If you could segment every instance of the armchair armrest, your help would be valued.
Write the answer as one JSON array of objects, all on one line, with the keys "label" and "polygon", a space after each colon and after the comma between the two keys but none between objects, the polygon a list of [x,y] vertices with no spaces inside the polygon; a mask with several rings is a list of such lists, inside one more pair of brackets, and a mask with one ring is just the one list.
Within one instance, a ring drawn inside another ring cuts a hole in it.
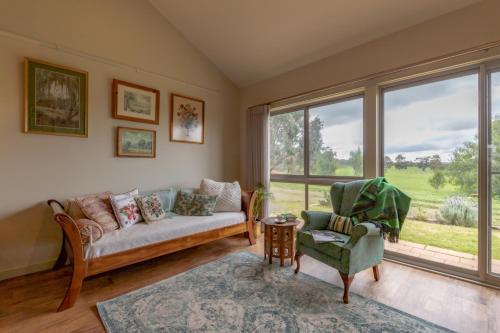
[{"label": "armchair armrest", "polygon": [[351,235],[350,243],[351,243],[353,247],[362,237],[366,236],[373,237],[377,237],[375,236],[381,237],[380,228],[378,228],[375,224],[367,222],[363,222],[358,224],[353,227]]},{"label": "armchair armrest", "polygon": [[326,229],[331,218],[332,213],[328,212],[314,211],[301,211],[301,215],[305,223],[301,230],[319,230]]}]

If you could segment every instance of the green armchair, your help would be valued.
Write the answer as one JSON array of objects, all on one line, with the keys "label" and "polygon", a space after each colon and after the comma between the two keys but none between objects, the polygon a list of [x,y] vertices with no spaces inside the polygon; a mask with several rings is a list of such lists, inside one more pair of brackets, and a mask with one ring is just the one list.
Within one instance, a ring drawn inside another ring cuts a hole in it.
[{"label": "green armchair", "polygon": [[[372,267],[375,280],[378,281],[379,277],[378,265],[383,258],[384,246],[384,241],[379,229],[373,223],[361,223],[354,226],[350,235],[335,233],[345,241],[343,243],[333,242],[316,244],[309,231],[326,229],[332,214],[328,212],[310,211],[303,211],[301,215],[305,222],[304,226],[298,231],[296,245],[297,251],[295,257],[297,264],[295,274],[300,271],[300,257],[305,254],[312,257],[338,270],[344,285],[343,303],[348,304],[349,288],[356,273],[368,268]],[[333,209],[336,214],[344,216],[350,216],[352,207],[361,188],[367,180],[360,180],[347,183],[336,183],[332,185],[330,192]]]}]

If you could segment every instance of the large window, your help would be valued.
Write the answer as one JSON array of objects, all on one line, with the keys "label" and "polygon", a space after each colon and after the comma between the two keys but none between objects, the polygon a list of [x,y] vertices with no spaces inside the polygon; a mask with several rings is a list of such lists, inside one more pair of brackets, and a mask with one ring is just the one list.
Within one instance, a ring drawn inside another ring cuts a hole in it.
[{"label": "large window", "polygon": [[490,160],[490,202],[491,212],[489,229],[490,243],[490,271],[495,274],[500,274],[500,72],[497,71],[490,74],[490,99],[489,103],[490,107],[490,152],[489,156]]},{"label": "large window", "polygon": [[345,179],[363,177],[363,110],[364,98],[360,95],[328,102],[317,105],[312,105],[285,112],[271,113],[270,128],[270,153],[271,189],[273,196],[271,203],[271,213],[276,214],[290,212],[300,216],[300,212],[305,209],[324,210],[331,210],[329,187],[337,176]]},{"label": "large window", "polygon": [[477,72],[471,72],[385,89],[383,95],[385,177],[412,198],[411,209],[400,236],[401,240],[399,244],[387,244],[387,248],[396,252],[470,270],[478,270],[478,152],[479,84]]}]

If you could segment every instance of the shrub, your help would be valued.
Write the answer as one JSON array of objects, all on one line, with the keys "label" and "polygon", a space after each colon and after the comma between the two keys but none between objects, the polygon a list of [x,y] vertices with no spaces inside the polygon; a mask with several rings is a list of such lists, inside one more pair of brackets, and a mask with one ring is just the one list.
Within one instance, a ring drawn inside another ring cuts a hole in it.
[{"label": "shrub", "polygon": [[447,224],[468,227],[476,227],[478,222],[477,219],[477,211],[470,201],[463,197],[457,196],[446,198],[444,204],[440,207],[439,214],[439,219]]},{"label": "shrub", "polygon": [[428,219],[426,210],[422,207],[421,206],[417,206],[416,208],[415,219],[421,221],[427,221],[427,219]]}]

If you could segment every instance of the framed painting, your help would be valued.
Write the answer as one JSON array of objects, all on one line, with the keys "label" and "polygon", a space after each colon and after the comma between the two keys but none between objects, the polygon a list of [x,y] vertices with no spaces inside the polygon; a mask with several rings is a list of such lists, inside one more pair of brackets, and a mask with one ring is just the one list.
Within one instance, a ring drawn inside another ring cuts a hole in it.
[{"label": "framed painting", "polygon": [[159,90],[115,79],[113,81],[113,118],[139,122],[155,124],[159,124],[159,110],[160,94]]},{"label": "framed painting", "polygon": [[147,157],[152,158],[156,157],[156,131],[143,129],[123,127],[117,127],[116,134],[116,155],[119,157]]},{"label": "framed painting", "polygon": [[88,113],[87,109],[88,93],[88,72],[29,58],[25,58],[24,63],[25,89],[24,132],[31,133],[75,136],[88,137]]},{"label": "framed painting", "polygon": [[204,101],[199,99],[193,98],[172,93],[171,96],[170,131],[170,140],[176,142],[194,143],[203,144],[204,142]]}]

